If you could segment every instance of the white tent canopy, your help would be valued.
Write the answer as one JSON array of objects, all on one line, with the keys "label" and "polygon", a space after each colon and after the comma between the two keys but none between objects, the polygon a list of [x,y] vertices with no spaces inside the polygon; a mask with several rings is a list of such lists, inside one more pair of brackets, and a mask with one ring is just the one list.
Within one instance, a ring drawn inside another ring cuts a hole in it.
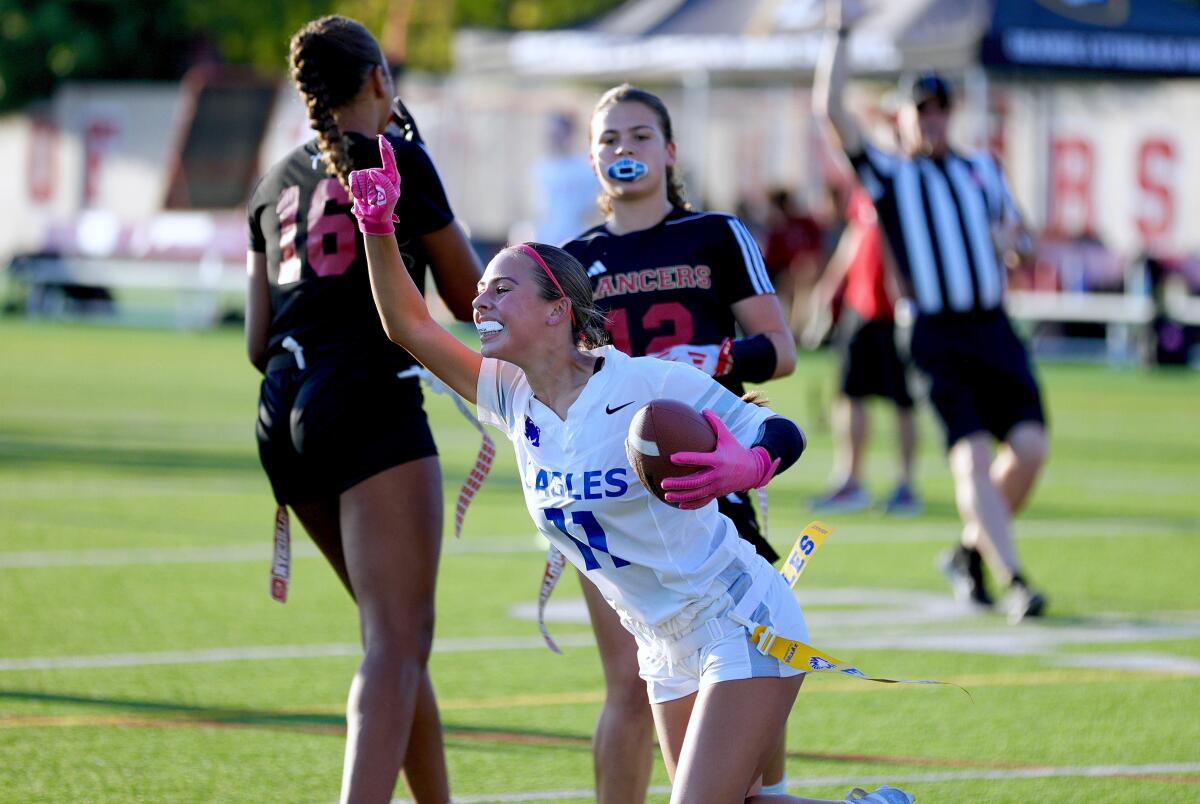
[{"label": "white tent canopy", "polygon": [[[533,77],[575,77],[602,81],[617,78],[662,79],[704,73],[716,80],[739,80],[772,76],[791,79],[811,74],[820,51],[823,0],[632,0],[590,25],[570,29],[503,34],[463,31],[456,38],[457,69],[467,73],[505,73]],[[849,43],[852,69],[860,73],[889,74],[925,65],[959,72],[975,63],[979,39],[988,23],[992,9],[988,0],[875,0],[864,5],[864,16],[854,30]]]}]

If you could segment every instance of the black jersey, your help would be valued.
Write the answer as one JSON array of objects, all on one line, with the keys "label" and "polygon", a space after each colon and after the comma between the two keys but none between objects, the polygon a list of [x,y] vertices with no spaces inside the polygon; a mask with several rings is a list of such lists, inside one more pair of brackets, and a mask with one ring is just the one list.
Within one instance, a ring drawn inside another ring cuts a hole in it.
[{"label": "black jersey", "polygon": [[625,353],[640,357],[680,344],[717,344],[736,334],[731,304],[755,295],[774,293],[760,250],[743,223],[736,216],[714,212],[695,212],[676,207],[658,224],[648,229],[617,236],[601,224],[562,246],[582,263],[590,278],[597,303],[609,316],[608,328],[614,345]]},{"label": "black jersey", "polygon": [[[272,314],[267,352],[275,351],[286,336],[293,336],[304,348],[344,345],[365,349],[394,351],[401,364],[412,364],[413,359],[387,339],[373,301],[363,244],[346,190],[328,173],[314,140],[294,150],[263,175],[252,195],[248,210],[250,250],[266,254]],[[423,291],[429,259],[419,237],[442,228],[454,220],[437,171],[423,145],[389,135],[402,181],[402,193],[397,206],[396,236],[404,262],[418,288]],[[352,163],[357,169],[380,166],[376,139],[350,133]]]}]

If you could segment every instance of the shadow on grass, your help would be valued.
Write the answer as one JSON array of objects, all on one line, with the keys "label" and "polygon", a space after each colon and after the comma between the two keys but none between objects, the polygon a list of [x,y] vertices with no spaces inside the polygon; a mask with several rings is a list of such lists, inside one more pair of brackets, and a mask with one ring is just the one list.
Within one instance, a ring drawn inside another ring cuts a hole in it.
[{"label": "shadow on grass", "polygon": [[[13,716],[11,720],[27,721],[29,726],[80,725],[141,727],[252,728],[327,735],[343,738],[346,730],[345,715],[313,712],[284,712],[184,704],[170,702],[0,689],[0,700],[84,706],[108,712],[108,716],[96,716],[93,722],[67,715]],[[591,752],[591,736],[532,729],[496,728],[448,723],[444,726],[445,739],[466,743],[485,743],[515,746],[557,747]]]},{"label": "shadow on grass", "polygon": [[32,702],[86,706],[104,710],[142,716],[151,715],[169,719],[180,719],[211,724],[276,727],[295,727],[299,730],[318,730],[335,729],[341,734],[345,728],[345,718],[342,714],[276,712],[259,710],[193,705],[161,701],[112,698],[21,690],[0,690],[0,700]]},{"label": "shadow on grass", "polygon": [[32,464],[51,464],[102,467],[109,470],[130,469],[208,471],[223,472],[261,472],[258,457],[253,448],[236,450],[160,448],[131,448],[108,445],[66,444],[33,440],[0,433],[0,467],[7,464],[26,467]]}]

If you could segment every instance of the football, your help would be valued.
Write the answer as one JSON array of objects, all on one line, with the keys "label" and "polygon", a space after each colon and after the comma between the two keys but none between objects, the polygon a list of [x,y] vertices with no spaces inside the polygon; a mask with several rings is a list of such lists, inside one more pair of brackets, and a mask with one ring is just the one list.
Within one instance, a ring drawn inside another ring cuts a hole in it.
[{"label": "football", "polygon": [[659,399],[648,403],[636,412],[630,423],[626,440],[627,456],[640,481],[653,495],[666,502],[660,483],[663,478],[693,474],[699,468],[690,466],[679,466],[671,462],[670,455],[679,452],[711,452],[716,446],[716,436],[706,419],[691,407],[679,400]]}]

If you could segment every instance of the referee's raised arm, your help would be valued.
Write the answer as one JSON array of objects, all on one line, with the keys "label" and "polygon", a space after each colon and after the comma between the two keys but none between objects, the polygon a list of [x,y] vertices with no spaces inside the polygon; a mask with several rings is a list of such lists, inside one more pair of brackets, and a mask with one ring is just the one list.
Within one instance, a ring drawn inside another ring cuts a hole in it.
[{"label": "referee's raised arm", "polygon": [[857,122],[844,106],[844,89],[846,81],[846,41],[850,31],[843,13],[842,0],[828,0],[826,7],[827,34],[814,78],[813,99],[814,112],[827,126],[847,155],[856,155],[862,152],[862,136]]}]

